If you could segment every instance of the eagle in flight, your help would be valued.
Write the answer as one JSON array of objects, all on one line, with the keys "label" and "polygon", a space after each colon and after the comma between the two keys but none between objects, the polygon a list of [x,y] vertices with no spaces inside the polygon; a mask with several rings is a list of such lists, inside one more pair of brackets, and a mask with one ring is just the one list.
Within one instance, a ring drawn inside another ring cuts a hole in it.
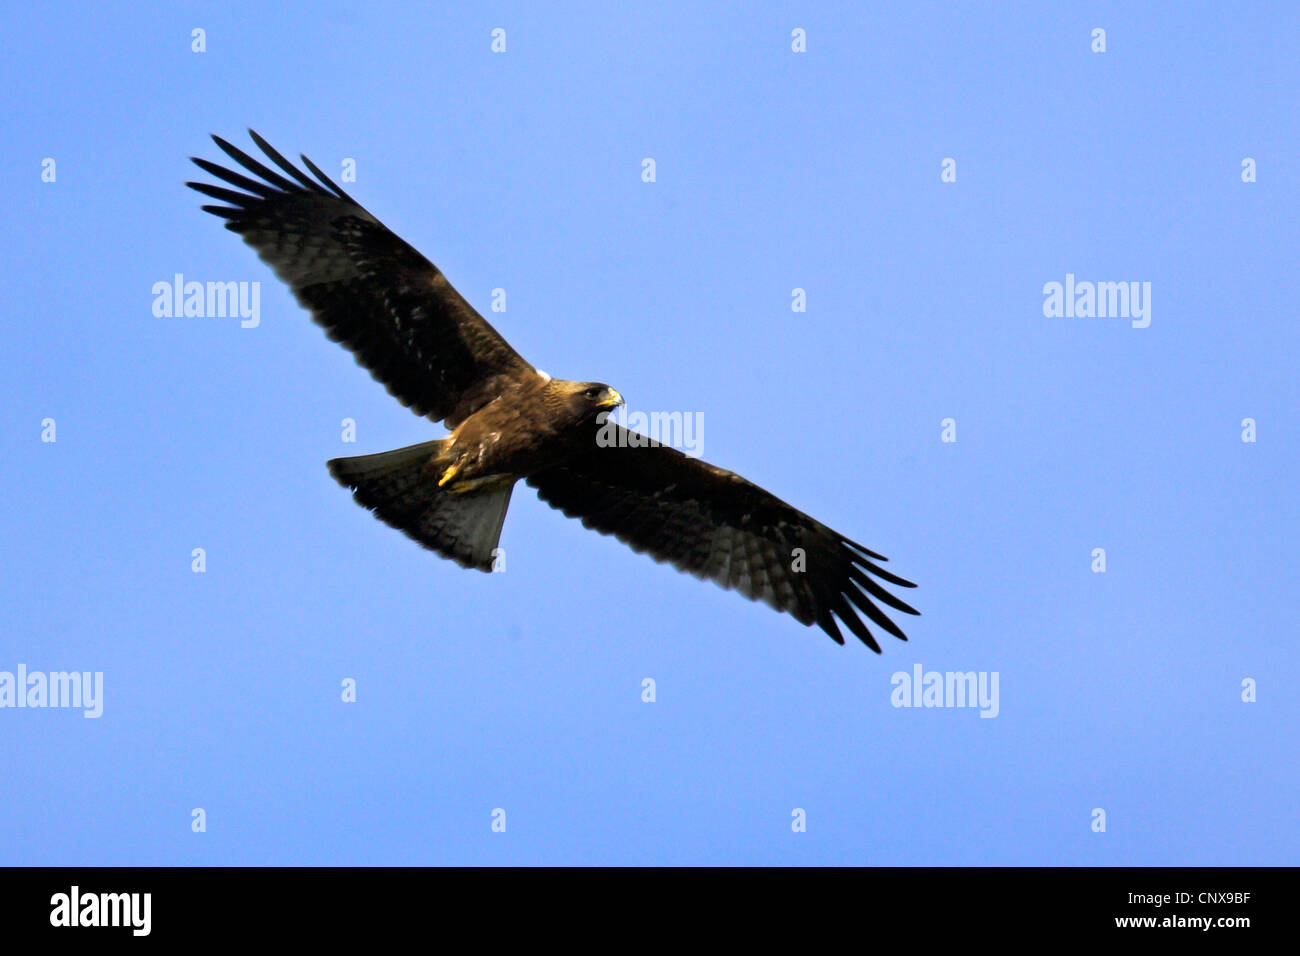
[{"label": "eagle in flight", "polygon": [[333,340],[342,344],[405,407],[452,430],[446,437],[383,453],[331,460],[328,471],[366,508],[425,547],[468,568],[490,571],[514,485],[523,478],[549,505],[651,557],[770,605],[844,643],[836,618],[876,653],[881,650],[863,618],[902,640],[906,636],[878,605],[910,614],[919,613],[880,585],[915,586],[879,566],[886,558],[850,540],[738,475],[640,436],[629,442],[624,428],[605,419],[624,399],[608,384],[552,379],[529,364],[453,287],[435,265],[382,224],[305,157],[300,158],[315,181],[250,130],[253,139],[276,170],[215,135],[214,142],[244,173],[195,157],[196,165],[231,187],[192,181],[187,185],[224,205],[202,205],[251,245]]}]

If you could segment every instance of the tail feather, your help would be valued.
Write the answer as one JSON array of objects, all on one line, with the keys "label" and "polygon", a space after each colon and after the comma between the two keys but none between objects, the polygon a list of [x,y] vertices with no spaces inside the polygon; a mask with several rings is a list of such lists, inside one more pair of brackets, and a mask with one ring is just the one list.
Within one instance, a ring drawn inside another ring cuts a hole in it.
[{"label": "tail feather", "polygon": [[427,466],[438,457],[448,439],[442,439],[377,454],[331,460],[328,464],[331,475],[342,485],[351,489],[355,500],[384,521],[426,547],[465,566],[490,572],[515,480],[511,478],[484,482],[474,489],[459,492],[437,488],[437,472]]}]

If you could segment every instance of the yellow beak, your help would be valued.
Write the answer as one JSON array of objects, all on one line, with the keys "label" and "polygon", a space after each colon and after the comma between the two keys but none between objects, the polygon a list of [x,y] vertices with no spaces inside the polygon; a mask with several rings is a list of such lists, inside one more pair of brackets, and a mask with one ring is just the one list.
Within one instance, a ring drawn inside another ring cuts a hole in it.
[{"label": "yellow beak", "polygon": [[598,403],[598,407],[603,408],[614,408],[625,404],[624,400],[618,391],[612,388],[609,388],[605,397]]}]

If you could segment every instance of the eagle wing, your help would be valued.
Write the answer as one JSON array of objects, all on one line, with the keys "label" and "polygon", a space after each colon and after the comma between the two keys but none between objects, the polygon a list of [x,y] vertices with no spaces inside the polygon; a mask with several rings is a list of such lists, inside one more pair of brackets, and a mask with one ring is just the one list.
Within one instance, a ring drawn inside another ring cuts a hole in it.
[{"label": "eagle wing", "polygon": [[904,632],[879,608],[879,603],[909,614],[920,613],[884,589],[876,579],[907,588],[916,586],[878,566],[887,559],[846,538],[740,476],[618,427],[617,443],[601,447],[595,443],[563,464],[532,475],[527,481],[547,503],[602,534],[610,534],[641,553],[786,612],[805,625],[818,625],[840,644],[845,643],[834,618],[838,617],[858,639],[879,653],[880,648],[860,615],[904,641]]},{"label": "eagle wing", "polygon": [[258,179],[199,158],[192,160],[207,172],[237,189],[190,181],[190,187],[227,205],[206,205],[201,208],[226,220],[226,227],[240,235],[292,290],[331,339],[344,345],[398,401],[420,415],[455,426],[502,393],[537,373],[449,283],[440,270],[410,245],[389,230],[303,156],[302,161],[319,182],[313,181],[250,129],[252,138],[284,176],[217,136],[212,139],[232,159]]}]

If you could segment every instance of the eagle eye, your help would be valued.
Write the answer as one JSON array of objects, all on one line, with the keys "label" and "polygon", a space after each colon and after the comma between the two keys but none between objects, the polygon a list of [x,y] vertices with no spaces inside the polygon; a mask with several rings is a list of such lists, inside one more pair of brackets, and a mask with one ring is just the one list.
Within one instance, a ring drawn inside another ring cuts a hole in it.
[{"label": "eagle eye", "polygon": [[604,391],[604,387],[590,387],[585,390],[584,394],[586,397],[593,398],[599,397]]}]

